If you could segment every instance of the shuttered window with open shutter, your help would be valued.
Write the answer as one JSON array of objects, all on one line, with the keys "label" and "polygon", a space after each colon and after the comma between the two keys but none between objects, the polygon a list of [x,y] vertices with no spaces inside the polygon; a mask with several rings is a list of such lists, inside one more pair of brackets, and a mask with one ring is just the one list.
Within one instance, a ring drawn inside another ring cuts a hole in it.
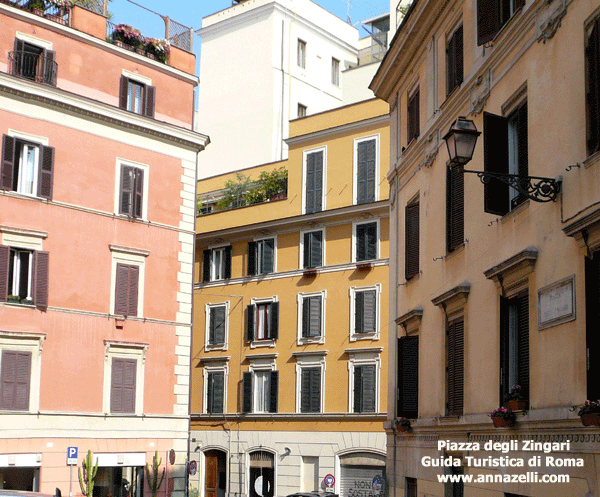
[{"label": "shuttered window with open shutter", "polygon": [[8,298],[9,292],[9,269],[10,249],[8,246],[4,246],[0,245],[0,302],[6,302]]},{"label": "shuttered window with open shutter", "polygon": [[155,114],[156,87],[139,82],[122,75],[120,79],[119,100],[119,107],[132,112],[153,118]]},{"label": "shuttered window with open shutter", "polygon": [[397,417],[418,418],[419,350],[419,338],[417,334],[398,338],[398,343],[397,382],[398,388]]},{"label": "shuttered window with open shutter", "polygon": [[447,329],[446,358],[447,392],[447,415],[452,416],[459,416],[463,414],[464,396],[464,319],[458,319],[448,324]]},{"label": "shuttered window with open shutter", "polygon": [[32,356],[31,352],[7,350],[2,351],[0,370],[1,378],[0,408],[7,410],[29,410],[29,400],[31,369],[31,362]]},{"label": "shuttered window with open shutter", "polygon": [[143,169],[131,166],[121,165],[121,172],[120,193],[119,202],[119,214],[124,214],[130,217],[137,218],[144,217],[143,207],[144,208],[143,194],[144,190],[144,173]]},{"label": "shuttered window with open shutter", "polygon": [[321,367],[304,367],[301,369],[300,402],[301,404],[300,409],[300,413],[312,413],[321,412]]},{"label": "shuttered window with open shutter", "polygon": [[477,0],[477,41],[478,45],[482,45],[494,39],[496,35],[515,13],[525,5],[525,0]]},{"label": "shuttered window with open shutter", "polygon": [[447,168],[447,196],[446,219],[446,234],[447,251],[450,252],[461,246],[464,242],[464,174],[462,165],[456,165]]},{"label": "shuttered window with open shutter", "polygon": [[500,338],[501,352],[500,363],[501,367],[500,374],[500,402],[504,404],[506,396],[518,384],[521,388],[520,392],[524,401],[529,402],[529,295],[525,293],[508,299],[501,296],[501,329]]},{"label": "shuttered window with open shutter", "polygon": [[354,403],[354,412],[376,412],[377,385],[376,366],[373,364],[354,366],[354,383],[353,387]]},{"label": "shuttered window with open shutter", "polygon": [[[504,117],[484,112],[484,171],[495,173],[508,174],[509,170],[508,165],[508,119]],[[503,215],[509,211],[509,186],[498,179],[494,178],[490,178],[484,185],[484,211],[492,214]]]},{"label": "shuttered window with open shutter", "polygon": [[588,156],[600,151],[600,16],[592,22],[587,30],[587,41],[585,49],[586,75],[586,98],[587,120],[587,150]]},{"label": "shuttered window with open shutter", "polygon": [[420,236],[419,217],[419,202],[415,202],[406,206],[405,211],[405,278],[408,280],[419,274],[419,240]]},{"label": "shuttered window with open shutter", "polygon": [[12,301],[34,305],[43,308],[48,307],[49,267],[49,252],[35,251],[0,246],[0,302],[7,302],[9,294]]},{"label": "shuttered window with open shutter", "polygon": [[375,201],[376,175],[376,148],[377,143],[375,138],[371,139],[358,142],[356,152],[357,156],[356,163],[356,191],[357,203],[361,204]]},{"label": "shuttered window with open shutter", "polygon": [[306,154],[305,177],[305,213],[321,212],[323,204],[322,200],[323,194],[323,157],[324,153],[323,150],[312,152]]},{"label": "shuttered window with open shutter", "polygon": [[258,340],[274,340],[278,339],[279,320],[279,302],[267,302],[248,305],[246,309],[246,341],[250,342]]},{"label": "shuttered window with open shutter", "polygon": [[113,357],[112,360],[110,407],[111,413],[135,413],[136,395],[136,380],[137,360]]},{"label": "shuttered window with open shutter", "polygon": [[49,269],[49,252],[37,251],[34,254],[35,271],[34,269],[34,304],[38,307],[42,307],[44,308],[48,306]]}]

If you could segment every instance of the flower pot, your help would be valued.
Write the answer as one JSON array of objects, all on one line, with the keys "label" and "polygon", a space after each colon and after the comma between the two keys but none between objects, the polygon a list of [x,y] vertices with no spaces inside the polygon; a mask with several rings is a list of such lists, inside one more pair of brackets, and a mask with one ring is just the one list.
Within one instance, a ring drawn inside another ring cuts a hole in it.
[{"label": "flower pot", "polygon": [[583,426],[596,426],[600,427],[600,413],[585,413],[580,416],[581,422]]},{"label": "flower pot", "polygon": [[525,410],[526,406],[526,401],[520,400],[509,400],[507,403],[507,407],[512,411],[518,411]]},{"label": "flower pot", "polygon": [[410,425],[398,425],[397,427],[397,431],[400,432],[406,432],[410,431],[411,427]]},{"label": "flower pot", "polygon": [[501,416],[493,416],[492,419],[495,428],[504,427],[510,427],[514,426],[515,422],[515,420],[511,418],[505,418]]}]

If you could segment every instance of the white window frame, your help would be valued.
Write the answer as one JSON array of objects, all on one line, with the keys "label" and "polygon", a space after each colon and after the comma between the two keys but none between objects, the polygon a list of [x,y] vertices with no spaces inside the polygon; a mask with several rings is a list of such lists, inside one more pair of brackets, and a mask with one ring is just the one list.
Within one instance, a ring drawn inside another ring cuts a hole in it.
[{"label": "white window frame", "polygon": [[[249,370],[252,374],[252,408],[251,413],[269,413],[268,409],[265,411],[256,409],[257,404],[256,401],[256,373],[271,373],[272,371],[276,371],[276,367],[275,358],[269,358],[261,360],[259,359],[254,359],[250,359],[251,362]],[[268,400],[266,401],[270,401],[270,395]],[[263,403],[265,400],[263,397]],[[271,385],[268,386],[271,388]],[[269,381],[270,383],[270,376]]]},{"label": "white window frame", "polygon": [[123,166],[128,166],[141,169],[143,170],[143,187],[142,210],[141,217],[136,219],[146,221],[148,220],[148,195],[150,178],[149,173],[149,165],[140,163],[126,159],[117,157],[116,162],[115,183],[114,198],[114,214],[121,218],[132,219],[125,214],[119,214],[120,204],[120,193],[122,170]]},{"label": "white window frame", "polygon": [[348,387],[348,413],[354,413],[354,373],[357,366],[375,365],[376,382],[375,397],[375,410],[373,414],[380,412],[381,370],[381,361],[380,354],[376,352],[367,351],[363,353],[352,354],[348,363],[349,380]]},{"label": "white window frame", "polygon": [[[138,416],[143,415],[145,375],[145,361],[146,355],[149,345],[145,343],[125,342],[109,340],[104,340],[105,354],[104,366],[103,411],[105,415],[112,416],[123,416],[134,415]],[[136,388],[135,413],[111,413],[110,398],[111,394],[112,374],[112,360],[115,358],[130,359],[136,360]]]},{"label": "white window frame", "polygon": [[[325,379],[326,363],[324,355],[309,355],[305,356],[297,356],[296,373],[296,413],[308,415],[313,414],[325,413]],[[317,367],[321,369],[320,401],[320,409],[319,413],[301,413],[301,386],[302,370],[305,368],[315,368]]]},{"label": "white window frame", "polygon": [[108,245],[111,252],[111,270],[110,315],[116,315],[115,310],[116,275],[118,263],[138,266],[139,270],[138,277],[138,295],[137,316],[128,316],[128,318],[135,317],[144,317],[144,311],[145,267],[145,261],[150,253],[149,251],[124,247],[113,245]]},{"label": "white window frame", "polygon": [[[30,382],[29,395],[29,407],[27,412],[38,412],[40,407],[41,364],[43,344],[46,337],[46,333],[42,333],[9,331],[0,331],[0,368],[1,364],[2,351],[6,350],[8,351],[31,352],[31,358]],[[20,411],[0,411],[7,413],[18,412]]]},{"label": "white window frame", "polygon": [[[250,344],[250,348],[269,347],[275,347],[276,339],[265,339],[257,340],[256,337],[258,334],[258,320],[255,319],[255,327],[253,335],[254,339]],[[267,304],[271,304],[278,301],[276,296],[271,297],[263,298],[251,298],[250,304],[254,305]]]},{"label": "white window frame", "polygon": [[[273,234],[273,235],[258,237],[252,240],[257,243],[257,251],[255,263],[256,265],[256,274],[252,276],[256,277],[263,275],[272,274],[277,272],[277,235]],[[273,271],[268,273],[263,272],[259,270],[259,265],[262,266],[262,262],[259,256],[258,251],[258,245],[259,243],[270,239],[274,239],[273,252]]]},{"label": "white window frame", "polygon": [[304,268],[304,235],[307,233],[311,233],[319,231],[322,233],[322,263],[320,267],[326,266],[326,229],[324,226],[323,228],[309,229],[301,231],[300,230],[299,250],[299,269],[314,269],[312,268]]},{"label": "white window frame", "polygon": [[380,165],[380,134],[378,133],[373,135],[354,139],[353,150],[353,202],[356,206],[358,202],[358,180],[357,176],[358,172],[358,144],[367,141],[375,140],[375,152],[376,156],[375,171],[375,181],[374,202],[379,200]]},{"label": "white window frame", "polygon": [[306,117],[307,115],[307,106],[299,102],[298,101],[297,108],[297,117],[299,118]]},{"label": "white window frame", "polygon": [[[325,315],[327,292],[325,289],[317,292],[304,293],[300,293],[297,295],[298,313],[297,340],[297,344],[300,345],[311,343],[325,343],[325,324],[326,322]],[[316,296],[321,297],[321,335],[318,337],[302,337],[303,317],[303,304],[305,299],[309,297],[314,297]]]},{"label": "white window frame", "polygon": [[[229,245],[219,245],[215,246],[211,246],[207,249],[210,250],[210,276],[209,281],[221,281],[225,279],[224,275],[225,273],[225,257],[224,259],[225,250]],[[217,266],[214,255],[216,251],[221,252],[221,262],[220,267],[221,277],[217,279]]]},{"label": "white window frame", "polygon": [[[350,333],[350,341],[353,342],[360,340],[380,340],[381,304],[381,284],[379,283],[374,285],[366,287],[350,287],[349,291],[350,301],[350,321],[349,325]],[[374,291],[376,292],[376,308],[375,331],[374,333],[363,333],[359,334],[355,333],[355,323],[354,319],[355,307],[355,298],[357,293],[369,291]]]},{"label": "white window frame", "polygon": [[307,55],[307,42],[298,37],[297,48],[297,65],[302,69],[306,69]]},{"label": "white window frame", "polygon": [[327,173],[327,145],[318,147],[312,149],[304,150],[303,153],[302,184],[302,213],[306,215],[306,173],[307,157],[309,154],[321,151],[323,152],[323,173],[322,196],[322,207],[321,212],[326,210],[326,203]]},{"label": "white window frame", "polygon": [[[13,257],[12,288],[8,288],[9,295],[17,295],[20,284],[20,279],[22,256],[17,254],[23,254],[27,253],[28,263],[29,271],[28,269],[27,284],[27,296],[25,300],[30,303],[33,303],[33,281],[34,259],[34,251],[28,249],[24,249],[13,247],[9,247],[9,257]],[[9,270],[9,278],[11,276]]]},{"label": "white window frame", "polygon": [[340,60],[334,57],[332,57],[331,68],[331,82],[333,86],[339,87],[340,85]]},{"label": "white window frame", "polygon": [[[231,302],[227,301],[222,303],[209,303],[205,304],[205,350],[228,350],[228,339],[229,317],[230,303]],[[225,307],[225,335],[223,344],[209,344],[210,332],[210,317],[211,309],[218,308],[220,307]]]},{"label": "white window frame", "polygon": [[[227,414],[227,389],[229,368],[227,363],[223,363],[221,364],[213,364],[205,366],[203,372],[203,412],[208,414],[208,383],[209,373],[224,372],[223,404],[223,414]],[[221,413],[215,413],[217,415]]]},{"label": "white window frame", "polygon": [[[367,220],[355,221],[352,224],[352,262],[356,263],[367,262],[380,259],[381,257],[380,249],[381,247],[381,222],[380,218],[375,218]],[[371,224],[376,223],[377,236],[376,247],[376,258],[365,261],[357,261],[357,226],[367,224]]]},{"label": "white window frame", "polygon": [[[40,157],[41,146],[49,146],[49,138],[22,132],[15,130],[9,128],[7,135],[12,137],[19,141],[22,146],[18,153],[19,155],[17,189],[13,192],[24,196],[39,198],[38,194],[39,170],[41,155]],[[21,176],[22,171],[23,151],[25,147],[35,147],[35,163],[33,173],[33,192],[30,193],[22,191],[21,186],[22,177]]]}]

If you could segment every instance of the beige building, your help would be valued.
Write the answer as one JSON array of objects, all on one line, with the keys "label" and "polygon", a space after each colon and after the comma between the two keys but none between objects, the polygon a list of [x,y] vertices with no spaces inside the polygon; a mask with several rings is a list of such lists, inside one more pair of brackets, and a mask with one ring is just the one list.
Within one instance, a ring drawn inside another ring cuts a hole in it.
[{"label": "beige building", "polygon": [[[583,426],[573,406],[600,397],[599,281],[600,275],[600,116],[599,66],[600,6],[596,0],[479,0],[471,2],[415,0],[395,35],[388,52],[370,87],[391,106],[390,180],[390,312],[397,325],[389,340],[390,372],[387,431],[389,496],[599,496],[600,429]],[[450,161],[444,138],[457,116],[467,116],[481,133],[469,164]],[[516,422],[513,427],[494,427],[488,413],[503,405],[518,384],[524,404],[513,411]],[[489,442],[512,442],[507,453],[484,446]],[[466,475],[463,482],[443,483],[443,475]],[[411,431],[401,431],[399,417],[411,418]],[[563,446],[528,446],[530,440],[536,443],[569,443]],[[458,461],[460,466],[441,466],[441,462]],[[509,459],[525,467],[502,465]]]},{"label": "beige building", "polygon": [[199,473],[190,479],[203,497],[243,496],[252,497],[284,496],[299,491],[324,490],[327,475],[335,491],[344,496],[378,496],[384,488],[386,441],[383,425],[387,403],[388,257],[389,224],[387,182],[389,131],[388,104],[373,99],[290,122],[289,159],[203,180],[198,185],[203,215],[197,217],[196,264],[191,390],[191,455],[198,463]]}]

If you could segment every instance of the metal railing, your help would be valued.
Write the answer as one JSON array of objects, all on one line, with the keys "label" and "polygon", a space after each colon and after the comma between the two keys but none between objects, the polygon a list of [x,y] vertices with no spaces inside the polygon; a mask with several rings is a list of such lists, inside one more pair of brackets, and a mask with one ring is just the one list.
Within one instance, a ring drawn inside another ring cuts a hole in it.
[{"label": "metal railing", "polygon": [[48,5],[40,0],[37,1],[33,0],[0,0],[1,3],[37,14],[64,25],[69,25],[69,19],[70,9],[67,7],[59,7],[55,5]]},{"label": "metal railing", "polygon": [[8,52],[9,70],[11,74],[49,85],[56,86],[57,74],[58,67],[56,61],[50,56],[44,52],[38,54],[22,51]]}]

